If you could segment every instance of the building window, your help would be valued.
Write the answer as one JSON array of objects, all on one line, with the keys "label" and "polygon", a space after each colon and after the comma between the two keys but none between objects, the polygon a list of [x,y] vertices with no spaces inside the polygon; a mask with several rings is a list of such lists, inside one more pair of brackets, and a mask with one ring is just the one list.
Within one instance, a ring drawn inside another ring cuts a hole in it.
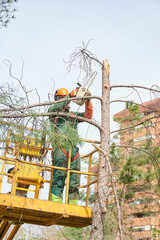
[{"label": "building window", "polygon": [[151,127],[155,127],[155,123],[151,122],[150,122],[144,126],[146,128]]},{"label": "building window", "polygon": [[145,198],[143,199],[139,199],[129,202],[129,205],[130,207],[134,205],[145,204],[151,203],[154,204],[155,202],[156,201],[149,198]]},{"label": "building window", "polygon": [[137,142],[148,140],[151,139],[155,139],[155,136],[153,135],[148,135],[146,136],[142,136],[134,139],[135,144]]},{"label": "building window", "polygon": [[144,128],[144,125],[141,124],[141,125],[136,126],[135,129],[136,130]]},{"label": "building window", "polygon": [[144,116],[153,115],[154,115],[154,112],[146,111],[145,113],[144,111]]},{"label": "building window", "polygon": [[141,213],[136,213],[129,216],[130,221],[131,220],[135,218],[142,218],[151,217],[155,217],[156,215],[156,213],[154,212],[139,212]]},{"label": "building window", "polygon": [[148,238],[144,238],[136,239],[137,240],[152,240],[150,239],[155,240],[157,239],[150,238],[146,237]]},{"label": "building window", "polygon": [[149,225],[145,225],[147,226],[142,226],[132,227],[132,231],[135,232],[148,231],[152,230],[151,229],[151,226]]}]

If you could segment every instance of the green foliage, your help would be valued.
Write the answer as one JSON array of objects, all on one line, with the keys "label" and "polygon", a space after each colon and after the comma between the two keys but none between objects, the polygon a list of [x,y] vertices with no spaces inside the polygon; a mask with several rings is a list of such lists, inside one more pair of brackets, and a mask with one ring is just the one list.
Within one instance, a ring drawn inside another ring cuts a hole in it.
[{"label": "green foliage", "polygon": [[6,27],[7,27],[7,26],[10,21],[10,20],[15,18],[15,14],[16,10],[13,6],[13,4],[17,2],[17,0],[0,0],[0,28],[4,27],[2,26]]},{"label": "green foliage", "polygon": [[133,103],[135,102],[132,100],[131,101],[126,103],[126,109],[130,110],[128,111],[133,113],[135,114],[138,114],[139,112],[139,106]]},{"label": "green foliage", "polygon": [[18,96],[17,94],[14,86],[6,85],[2,86],[0,86],[0,108],[9,107],[7,108],[15,109],[13,108],[24,106],[25,102],[25,98],[21,96]]},{"label": "green foliage", "polygon": [[116,220],[117,212],[115,206],[111,206],[113,207],[111,209],[107,211],[105,219],[104,230],[104,239],[110,240],[114,240],[116,237],[116,232],[117,232],[116,230],[118,226],[118,222]]},{"label": "green foliage", "polygon": [[128,158],[124,166],[123,167],[122,172],[121,170],[119,180],[124,184],[130,184],[134,182],[135,180],[134,176],[138,174],[140,174],[137,168],[135,168],[133,164],[133,160],[130,156],[130,158]]},{"label": "green foliage", "polygon": [[156,177],[155,171],[150,168],[148,168],[144,176],[144,180],[148,183],[155,179]]},{"label": "green foliage", "polygon": [[[126,102],[126,108],[128,111],[128,113],[126,117],[121,117],[115,118],[115,117],[112,119],[120,124],[122,124],[125,120],[129,120],[131,125],[133,125],[134,121],[138,122],[142,119],[142,115],[139,111],[139,106],[137,104],[136,105],[132,99],[130,102]],[[122,134],[123,134],[123,132],[119,133]]]},{"label": "green foliage", "polygon": [[[125,198],[127,200],[133,197],[135,191],[142,191],[142,190],[154,188],[154,191],[160,184],[160,171],[157,163],[160,161],[160,146],[154,146],[152,139],[148,139],[140,144],[138,144],[138,148],[143,150],[147,152],[143,152],[133,148],[133,150],[129,152],[129,156],[127,160],[125,156],[124,159],[122,152],[117,153],[117,151],[115,155],[115,149],[114,145],[111,145],[111,161],[113,165],[113,168],[115,168],[114,163],[116,162],[119,167],[119,179],[121,183],[128,186],[127,189]],[[130,126],[134,124],[143,120],[143,116],[139,111],[139,106],[132,101],[126,103],[126,108],[128,111],[127,117],[116,119],[123,128],[123,123],[125,120],[129,120],[129,124]],[[143,127],[133,128],[128,131],[134,131],[139,132],[146,127],[146,128],[151,125],[149,120],[143,123]],[[158,179],[158,185],[153,187],[151,183],[154,179]],[[135,186],[136,182],[140,179],[142,180],[143,186]],[[131,138],[129,144],[134,147],[134,142]],[[119,134],[119,136],[125,135],[126,131],[122,132],[122,130]],[[146,137],[147,139],[147,134]]]},{"label": "green foliage", "polygon": [[51,142],[53,149],[59,148],[69,149],[69,147],[77,146],[77,145],[82,143],[82,140],[80,139],[76,129],[74,129],[72,125],[67,121],[66,120],[63,131],[59,132],[56,130],[51,126],[49,128],[47,132],[47,133],[49,137],[49,141]]},{"label": "green foliage", "polygon": [[111,145],[110,150],[110,160],[112,164],[113,162],[114,166],[118,165],[120,160],[121,156],[122,149],[120,148],[116,148],[115,146],[117,145],[113,142]]},{"label": "green foliage", "polygon": [[153,233],[152,237],[154,238],[158,237],[159,240],[160,238],[160,230],[159,230],[155,227],[154,226]]},{"label": "green foliage", "polygon": [[132,189],[128,189],[125,195],[125,199],[128,200],[132,198],[133,198],[134,194],[134,190],[133,192]]},{"label": "green foliage", "polygon": [[[66,227],[62,227],[61,229],[63,233],[63,237],[64,235],[67,239],[74,240],[88,240],[90,235],[90,227],[80,228]],[[59,231],[57,231],[57,240],[61,240],[62,237],[62,233]]]}]

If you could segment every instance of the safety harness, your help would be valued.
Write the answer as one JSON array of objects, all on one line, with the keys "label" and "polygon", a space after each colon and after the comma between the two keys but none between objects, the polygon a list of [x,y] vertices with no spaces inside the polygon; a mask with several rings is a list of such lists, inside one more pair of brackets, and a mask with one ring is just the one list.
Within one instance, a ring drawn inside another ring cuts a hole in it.
[{"label": "safety harness", "polygon": [[[77,158],[79,155],[79,148],[77,148],[77,152],[75,156],[71,159],[71,163],[72,162],[77,159]],[[60,148],[58,145],[59,149],[61,149],[68,159],[69,154],[64,148]],[[56,127],[59,120],[59,118],[56,118],[54,125]],[[72,112],[70,113],[74,115],[74,113]]]},{"label": "safety harness", "polygon": [[[79,154],[79,148],[77,148],[77,152],[75,156],[71,159],[71,163],[72,162],[77,159],[77,158]],[[61,148],[61,149],[68,159],[69,154],[65,149]]]}]

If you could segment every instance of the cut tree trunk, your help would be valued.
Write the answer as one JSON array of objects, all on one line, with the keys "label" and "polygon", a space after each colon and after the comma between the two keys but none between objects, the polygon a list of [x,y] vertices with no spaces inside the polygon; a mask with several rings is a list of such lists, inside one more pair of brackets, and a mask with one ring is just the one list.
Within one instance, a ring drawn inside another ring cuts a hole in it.
[{"label": "cut tree trunk", "polygon": [[102,95],[101,116],[101,121],[102,129],[100,133],[101,137],[101,149],[107,154],[100,153],[100,164],[98,172],[97,191],[96,189],[95,198],[95,203],[92,210],[92,222],[91,235],[90,239],[93,240],[100,240],[104,239],[104,225],[105,217],[107,209],[106,208],[106,204],[109,192],[109,190],[108,186],[107,186],[109,173],[106,161],[106,157],[109,158],[110,138],[110,112],[109,108],[110,98],[110,90],[109,75],[110,67],[107,60],[105,60],[104,62],[103,60],[102,75]]}]

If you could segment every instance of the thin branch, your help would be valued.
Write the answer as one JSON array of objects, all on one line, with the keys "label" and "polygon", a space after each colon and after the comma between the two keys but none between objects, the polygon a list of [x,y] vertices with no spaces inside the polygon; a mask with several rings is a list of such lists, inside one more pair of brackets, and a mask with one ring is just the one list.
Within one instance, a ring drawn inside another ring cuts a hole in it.
[{"label": "thin branch", "polygon": [[12,73],[12,64],[9,60],[5,59],[4,59],[3,63],[8,66],[9,71],[9,75],[14,79],[18,81],[21,87],[25,94],[27,101],[28,105],[29,104],[29,100],[27,92],[25,87],[23,86],[22,81],[23,74],[24,62],[22,57],[21,56],[22,64],[21,73],[20,78],[15,77]]},{"label": "thin branch", "polygon": [[96,61],[97,62],[103,67],[102,61],[101,63],[97,58],[93,56],[94,55],[90,53],[92,52],[90,52],[85,49],[81,49],[80,51],[81,53],[86,55],[86,56],[92,60]]},{"label": "thin branch", "polygon": [[133,236],[131,236],[122,228],[124,233],[132,240],[135,240],[131,237]]},{"label": "thin branch", "polygon": [[22,65],[20,76],[20,78],[15,77],[12,72],[12,64],[9,60],[5,59],[3,61],[4,64],[7,65],[7,66],[9,70],[9,75],[14,79],[19,82],[19,84],[21,88],[25,94],[27,101],[28,105],[29,104],[29,100],[28,93],[29,93],[35,90],[36,93],[38,97],[39,103],[40,101],[40,97],[38,93],[37,89],[33,89],[29,91],[27,91],[25,87],[22,83],[23,74],[24,66],[24,61],[21,55]]},{"label": "thin branch", "polygon": [[113,85],[109,88],[113,89],[111,88],[118,88],[122,87],[127,88],[139,88],[151,91],[155,92],[160,93],[160,91],[158,90],[157,90],[150,88],[136,85]]},{"label": "thin branch", "polygon": [[128,103],[132,103],[133,105],[137,105],[145,108],[148,109],[155,111],[156,111],[160,112],[160,110],[158,109],[146,106],[145,105],[130,101],[126,100],[113,100],[109,102],[112,103],[121,102]]},{"label": "thin branch", "polygon": [[151,154],[147,151],[143,149],[137,147],[126,145],[112,145],[112,147],[117,147],[128,148],[132,148],[143,152],[147,154],[153,158],[158,166],[159,168],[159,161]]},{"label": "thin branch", "polygon": [[[102,101],[101,97],[97,96],[86,96],[82,97],[76,97],[72,98],[64,99],[61,100],[48,102],[35,104],[30,105],[17,108],[14,109],[17,111],[21,110],[26,109],[24,110],[31,108],[42,106],[47,106],[57,103],[68,101],[73,101],[79,99],[97,99],[101,101]],[[0,109],[0,112],[9,111],[13,111],[13,109]]]},{"label": "thin branch", "polygon": [[137,89],[133,88],[134,90],[135,92],[136,90],[137,95],[138,95],[141,102],[142,103],[143,102],[141,97]]},{"label": "thin branch", "polygon": [[160,113],[159,115],[151,117],[142,121],[141,122],[136,124],[129,127],[123,128],[116,130],[110,132],[110,134],[111,134],[122,131],[134,128],[135,127],[143,124],[144,123],[153,119],[159,118],[160,117]]},{"label": "thin branch", "polygon": [[67,117],[75,119],[80,121],[81,122],[85,122],[90,123],[90,124],[95,126],[96,127],[100,130],[103,131],[102,127],[97,123],[96,123],[93,121],[89,119],[83,117],[75,116],[77,115],[73,115],[66,113],[56,112],[53,112],[49,113],[30,113],[14,114],[8,114],[0,115],[0,118],[21,118],[32,117],[34,118],[38,117],[53,116],[57,116],[57,115],[61,117]]},{"label": "thin branch", "polygon": [[[68,72],[70,72],[72,67],[78,65],[76,66],[80,69],[80,73],[79,76],[80,76],[82,69],[86,74],[86,78],[92,71],[92,64],[99,63],[102,67],[103,65],[97,58],[93,53],[88,50],[87,49],[88,45],[90,41],[90,39],[87,44],[84,44],[84,41],[83,43],[83,47],[78,47],[71,56],[70,56],[68,61],[66,61],[64,62],[68,64],[67,71]],[[75,63],[78,62],[77,64]]]}]

